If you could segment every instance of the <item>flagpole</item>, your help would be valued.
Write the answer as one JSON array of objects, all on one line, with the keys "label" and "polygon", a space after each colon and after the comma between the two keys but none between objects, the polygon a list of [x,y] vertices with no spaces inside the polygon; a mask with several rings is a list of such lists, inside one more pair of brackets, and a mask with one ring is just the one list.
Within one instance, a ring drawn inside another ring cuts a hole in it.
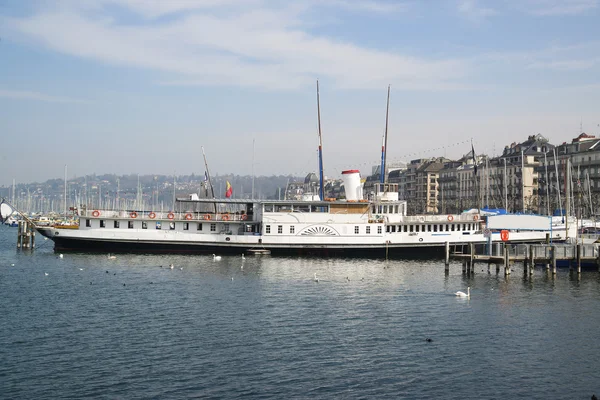
[{"label": "flagpole", "polygon": [[[205,167],[208,177],[208,182],[211,189],[211,191],[213,199],[215,199],[214,190],[212,183],[208,166],[205,153],[203,146],[201,146],[201,148],[205,165]],[[217,203],[216,202],[214,203],[215,215],[217,212]]]}]

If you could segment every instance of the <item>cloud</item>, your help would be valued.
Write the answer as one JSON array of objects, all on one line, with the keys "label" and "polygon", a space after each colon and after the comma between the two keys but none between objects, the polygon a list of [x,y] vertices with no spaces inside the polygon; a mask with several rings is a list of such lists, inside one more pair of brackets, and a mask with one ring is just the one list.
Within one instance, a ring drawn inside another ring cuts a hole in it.
[{"label": "cloud", "polygon": [[22,91],[8,90],[0,89],[0,97],[13,99],[20,100],[32,100],[55,103],[85,103],[82,100],[59,96],[55,96],[49,95],[43,93],[31,91]]},{"label": "cloud", "polygon": [[585,60],[557,60],[539,61],[530,63],[527,67],[529,69],[548,69],[562,71],[576,71],[590,69],[599,64],[599,60],[595,58],[591,59]]},{"label": "cloud", "polygon": [[[311,34],[304,25],[302,7],[274,8],[230,8],[225,11],[211,7],[217,1],[204,1],[150,2],[138,0],[127,0],[122,4],[144,17],[155,17],[194,8],[195,12],[189,12],[166,19],[136,23],[120,21],[113,7],[107,7],[101,12],[88,12],[76,7],[51,11],[42,11],[28,17],[5,20],[6,25],[29,40],[53,50],[73,56],[100,61],[111,65],[130,66],[157,71],[168,77],[158,79],[162,82],[173,84],[237,85],[270,89],[286,89],[312,85],[318,76],[342,88],[381,88],[391,83],[394,87],[419,90],[432,90],[460,87],[459,79],[468,74],[470,66],[466,61],[452,58],[432,59],[373,49],[322,35]],[[384,10],[384,3],[368,2],[362,6]],[[339,7],[351,2],[339,1]]]},{"label": "cloud", "polygon": [[489,17],[494,16],[500,14],[497,10],[487,7],[481,6],[478,0],[461,0],[458,4],[458,9],[459,13],[467,18],[472,21],[476,22],[480,22]]},{"label": "cloud", "polygon": [[580,15],[595,9],[599,6],[600,0],[533,0],[522,4],[524,5],[531,14],[539,16],[550,16],[573,15]]}]

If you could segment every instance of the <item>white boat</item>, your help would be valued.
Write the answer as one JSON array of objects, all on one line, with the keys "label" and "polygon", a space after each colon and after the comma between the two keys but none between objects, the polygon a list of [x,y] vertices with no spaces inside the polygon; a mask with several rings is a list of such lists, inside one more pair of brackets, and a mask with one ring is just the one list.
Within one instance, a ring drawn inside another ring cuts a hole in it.
[{"label": "white boat", "polygon": [[176,210],[168,212],[103,210],[88,210],[82,207],[78,228],[66,230],[55,227],[37,227],[38,231],[55,242],[55,251],[150,252],[241,253],[254,249],[264,249],[276,253],[343,254],[387,254],[391,256],[414,253],[430,256],[434,250],[443,250],[447,242],[451,245],[482,243],[507,240],[512,243],[542,242],[548,238],[557,242],[566,237],[564,229],[553,229],[550,217],[520,215],[482,216],[478,211],[448,215],[406,215],[406,201],[398,200],[397,184],[378,183],[373,200],[364,200],[356,195],[358,187],[345,186],[347,199],[301,200],[256,200],[200,199],[196,196],[176,200]]}]

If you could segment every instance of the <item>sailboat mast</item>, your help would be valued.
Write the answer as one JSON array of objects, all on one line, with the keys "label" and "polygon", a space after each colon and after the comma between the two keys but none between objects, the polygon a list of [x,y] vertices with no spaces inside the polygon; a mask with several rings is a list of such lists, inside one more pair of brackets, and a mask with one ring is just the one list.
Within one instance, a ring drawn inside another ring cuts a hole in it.
[{"label": "sailboat mast", "polygon": [[380,182],[384,184],[387,180],[386,168],[387,152],[388,125],[389,115],[390,86],[392,85],[388,85],[387,101],[386,112],[386,119],[385,128],[384,141],[382,149],[382,160],[381,173]]},{"label": "sailboat mast", "polygon": [[318,127],[319,143],[318,147],[319,159],[319,169],[320,189],[319,191],[320,199],[324,201],[324,183],[323,168],[322,145],[322,133],[321,129],[320,108],[319,87],[319,83],[317,79],[317,97],[318,119]]},{"label": "sailboat mast", "polygon": [[[209,186],[210,186],[213,199],[215,198],[213,184],[212,186],[211,176],[208,166],[205,153],[203,146],[201,146],[201,148],[205,165],[206,173],[207,173]],[[216,202],[214,203],[215,215],[217,212],[217,203]]]}]

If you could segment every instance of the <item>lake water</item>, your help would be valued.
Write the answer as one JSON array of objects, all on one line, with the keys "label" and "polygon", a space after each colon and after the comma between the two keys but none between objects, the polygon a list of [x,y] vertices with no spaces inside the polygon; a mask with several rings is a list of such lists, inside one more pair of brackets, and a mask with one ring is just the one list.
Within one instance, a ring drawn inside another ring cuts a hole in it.
[{"label": "lake water", "polygon": [[[35,251],[16,251],[16,229],[0,226],[0,398],[21,399],[92,398],[258,398],[265,399],[300,398],[587,399],[600,394],[600,273],[590,269],[579,276],[561,268],[555,278],[538,266],[532,278],[524,277],[522,266],[516,265],[510,278],[480,266],[472,276],[463,275],[460,264],[452,264],[449,276],[444,274],[443,261],[429,261],[251,256],[225,256],[218,262],[211,256],[117,255],[115,260],[99,254],[65,254],[62,259],[52,251],[52,242],[39,238]],[[471,299],[456,298],[454,291],[471,289]]]}]

